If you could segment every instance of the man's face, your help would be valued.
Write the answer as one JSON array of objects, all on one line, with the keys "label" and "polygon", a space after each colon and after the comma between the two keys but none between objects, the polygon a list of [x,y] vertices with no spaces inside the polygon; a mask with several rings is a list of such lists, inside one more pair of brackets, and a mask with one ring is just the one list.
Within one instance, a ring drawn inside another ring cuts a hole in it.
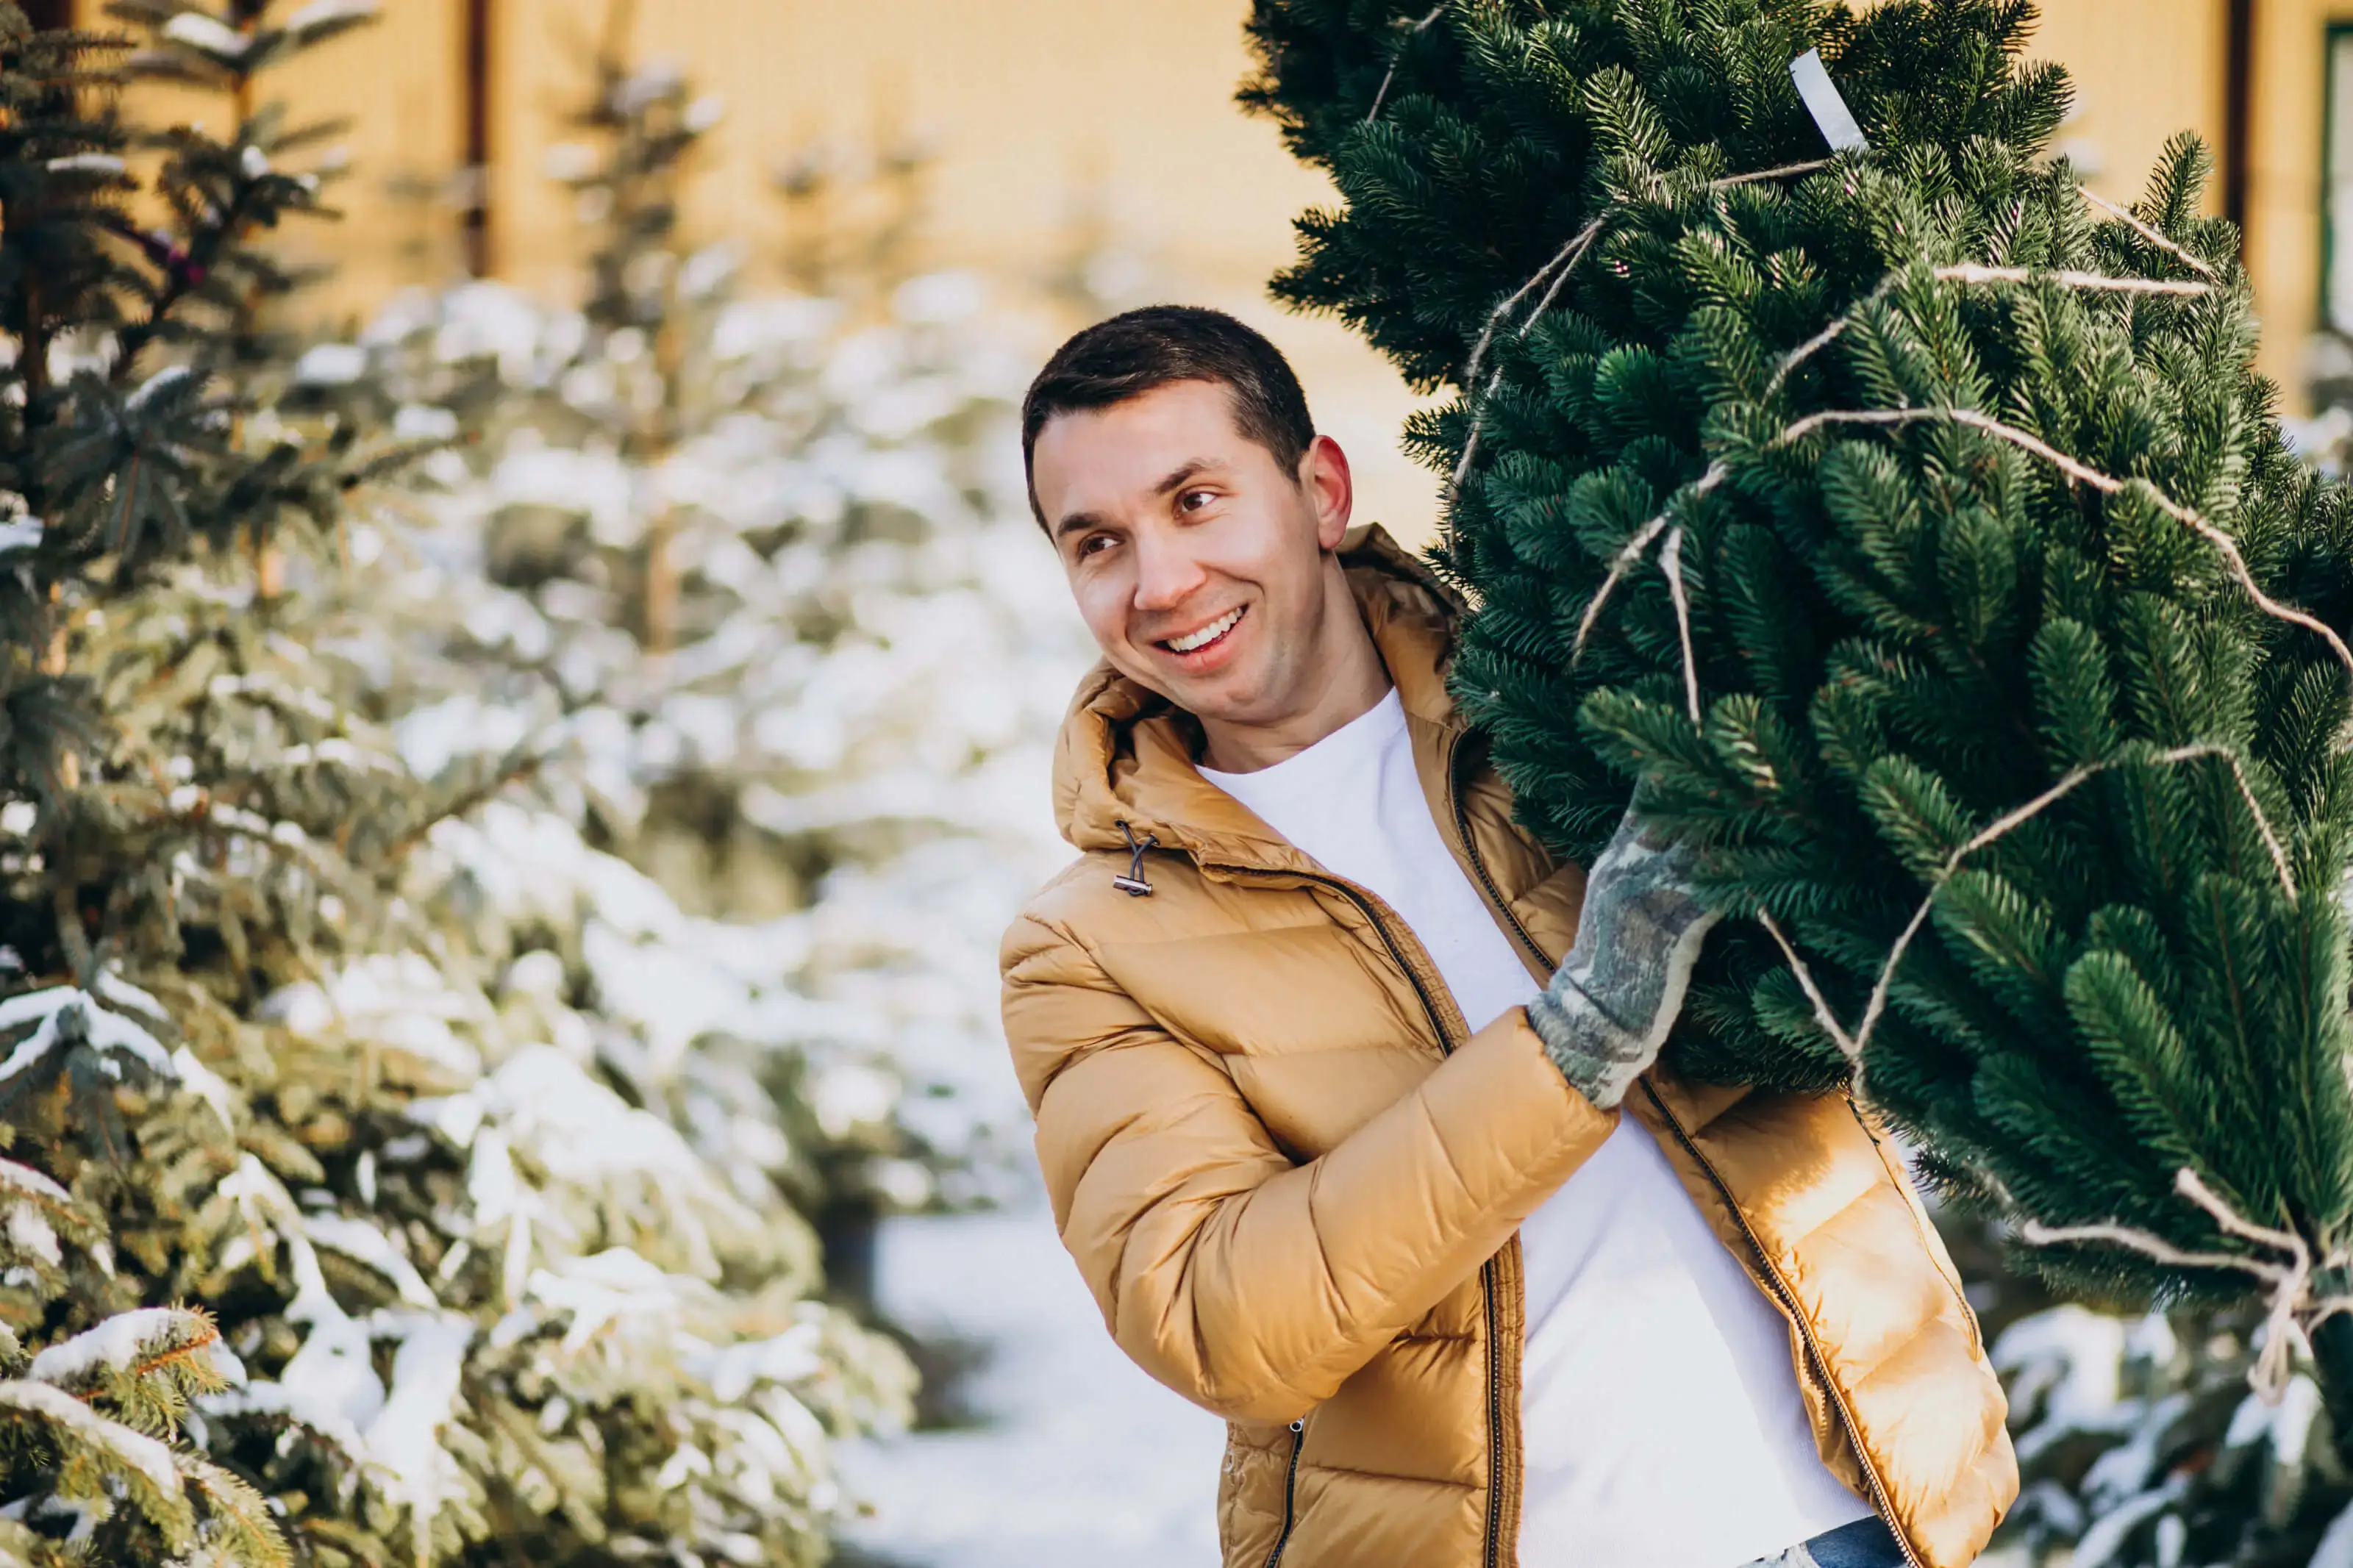
[{"label": "man's face", "polygon": [[1183,380],[1103,409],[1058,416],[1039,432],[1031,455],[1033,489],[1083,617],[1109,662],[1119,671],[1205,721],[1240,725],[1278,723],[1313,690],[1328,600],[1324,560],[1347,529],[1352,499],[1347,462],[1335,443],[1320,437],[1294,473],[1237,427],[1229,388],[1209,382]]}]

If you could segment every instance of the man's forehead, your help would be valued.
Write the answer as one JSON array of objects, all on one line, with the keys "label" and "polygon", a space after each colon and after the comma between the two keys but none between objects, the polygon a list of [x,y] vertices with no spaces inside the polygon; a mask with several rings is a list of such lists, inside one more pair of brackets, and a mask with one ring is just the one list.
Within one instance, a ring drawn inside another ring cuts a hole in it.
[{"label": "man's forehead", "polygon": [[1219,383],[1188,380],[1169,383],[1101,408],[1068,411],[1050,419],[1039,433],[1037,445],[1041,457],[1050,448],[1064,460],[1134,451],[1163,439],[1206,452],[1248,443],[1240,425],[1231,389]]},{"label": "man's forehead", "polygon": [[1209,382],[1174,383],[1107,407],[1066,413],[1050,419],[1039,434],[1032,458],[1033,479],[1042,501],[1054,510],[1091,509],[1118,500],[1158,491],[1179,467],[1204,473],[1247,465],[1250,453],[1259,449],[1239,428],[1228,388]]}]

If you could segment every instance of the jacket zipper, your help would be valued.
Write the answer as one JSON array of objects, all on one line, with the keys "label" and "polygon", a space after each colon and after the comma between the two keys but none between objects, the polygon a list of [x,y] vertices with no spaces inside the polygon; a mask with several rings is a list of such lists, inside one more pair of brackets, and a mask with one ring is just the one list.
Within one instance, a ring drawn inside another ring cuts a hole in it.
[{"label": "jacket zipper", "polygon": [[[1484,1568],[1496,1568],[1499,1560],[1503,1497],[1503,1394],[1497,1347],[1500,1335],[1499,1289],[1492,1259],[1481,1268],[1489,1349],[1490,1481]],[[1449,742],[1444,769],[1449,802],[1465,857],[1492,908],[1500,914],[1513,934],[1543,968],[1552,968],[1554,960],[1536,943],[1503,897],[1478,852],[1460,781],[1459,762],[1462,752],[1461,733],[1458,731]]]},{"label": "jacket zipper", "polygon": [[1489,1359],[1488,1395],[1490,1424],[1490,1475],[1488,1515],[1483,1561],[1485,1568],[1496,1568],[1499,1557],[1503,1489],[1503,1398],[1499,1342],[1500,1330],[1499,1290],[1494,1265],[1491,1259],[1481,1268]]},{"label": "jacket zipper", "polygon": [[1558,960],[1545,952],[1525,929],[1501,893],[1480,856],[1471,830],[1468,810],[1460,787],[1457,765],[1461,751],[1461,737],[1459,731],[1449,743],[1445,770],[1450,802],[1464,855],[1493,909],[1500,914],[1512,933],[1546,972],[1557,967]]},{"label": "jacket zipper", "polygon": [[1894,1537],[1906,1563],[1913,1568],[1926,1568],[1896,1522],[1885,1486],[1861,1439],[1860,1430],[1848,1402],[1827,1373],[1826,1360],[1791,1291],[1719,1173],[1652,1086],[1644,1081],[1642,1089],[1689,1156],[1697,1163],[1715,1187],[1757,1259],[1778,1307],[1798,1331],[1806,1351],[1808,1365],[1837,1411],[1852,1445],[1873,1506]]},{"label": "jacket zipper", "polygon": [[[1490,1260],[1481,1266],[1481,1280],[1489,1348],[1490,1478],[1488,1520],[1482,1561],[1483,1568],[1498,1568],[1503,1436],[1499,1350],[1495,1347],[1500,1320],[1494,1264]],[[1328,887],[1351,900],[1377,932],[1393,961],[1412,985],[1439,1039],[1442,1054],[1451,1056],[1455,1047],[1440,1010],[1368,898],[1359,889],[1341,879],[1312,873],[1221,864],[1214,868],[1233,875],[1285,878]],[[1266,1568],[1275,1568],[1290,1531],[1288,1492],[1285,1527]],[[1293,1471],[1295,1478],[1299,1444],[1293,1444]],[[1449,796],[1460,796],[1449,776]],[[1482,867],[1479,877],[1493,890]]]},{"label": "jacket zipper", "polygon": [[1303,1442],[1303,1417],[1292,1422],[1289,1427],[1293,1439],[1285,1482],[1283,1518],[1281,1531],[1266,1562],[1266,1568],[1278,1568],[1293,1530],[1295,1515],[1295,1498],[1296,1481]]},{"label": "jacket zipper", "polygon": [[[1498,1346],[1501,1326],[1498,1280],[1493,1260],[1481,1265],[1482,1302],[1489,1349],[1488,1400],[1490,1426],[1489,1504],[1482,1559],[1483,1568],[1498,1568],[1503,1503],[1504,1402]],[[1556,962],[1537,944],[1509,906],[1478,853],[1460,782],[1458,767],[1462,740],[1459,731],[1449,741],[1444,767],[1448,801],[1467,860],[1490,905],[1502,917],[1514,939],[1546,969]],[[1392,959],[1412,984],[1445,1053],[1451,1055],[1454,1047],[1439,1009],[1369,900],[1341,879],[1298,873],[1302,879],[1322,883],[1349,898],[1378,932]],[[1276,1568],[1290,1530],[1290,1498],[1287,1490],[1285,1527],[1266,1568]],[[1252,868],[1227,867],[1222,869],[1247,874],[1293,875],[1258,871]],[[1293,1444],[1293,1472],[1295,1478],[1299,1444]]]}]

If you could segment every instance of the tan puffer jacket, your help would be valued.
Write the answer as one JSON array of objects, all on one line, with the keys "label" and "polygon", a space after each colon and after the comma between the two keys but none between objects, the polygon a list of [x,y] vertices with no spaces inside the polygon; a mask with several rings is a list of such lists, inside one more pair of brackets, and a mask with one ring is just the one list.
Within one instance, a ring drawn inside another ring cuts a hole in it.
[{"label": "tan puffer jacket", "polygon": [[[1063,832],[1084,856],[1032,900],[1004,942],[1005,1016],[1058,1224],[1119,1344],[1155,1377],[1231,1423],[1219,1505],[1227,1568],[1506,1568],[1514,1563],[1520,1495],[1521,1222],[1601,1143],[1615,1121],[1567,1087],[1517,1009],[1472,1037],[1422,946],[1375,895],[1329,875],[1197,773],[1193,722],[1104,668],[1083,684],[1060,738],[1054,794]],[[1790,1348],[1825,1461],[1893,1524],[1916,1564],[1961,1568],[1980,1550],[2018,1487],[2003,1401],[1950,1262],[1894,1158],[1843,1096],[1771,1095],[1682,1083],[1654,1068],[1625,1102],[1657,1136],[1704,1215],[1791,1322]],[[1525,955],[1533,993],[1573,940],[1584,875],[1555,863],[1511,823],[1511,798],[1455,714],[1443,683],[1453,612],[1439,588],[1377,530],[1346,547],[1351,584],[1402,699],[1421,776],[1449,844]],[[1121,890],[1133,859],[1149,895]]]}]

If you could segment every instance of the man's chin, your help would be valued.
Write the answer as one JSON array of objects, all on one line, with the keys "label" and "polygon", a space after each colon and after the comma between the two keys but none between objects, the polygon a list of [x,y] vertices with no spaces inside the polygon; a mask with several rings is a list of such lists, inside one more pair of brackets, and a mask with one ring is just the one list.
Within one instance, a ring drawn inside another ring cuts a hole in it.
[{"label": "man's chin", "polygon": [[1261,689],[1253,684],[1229,679],[1196,682],[1188,690],[1170,695],[1170,701],[1205,724],[1240,730],[1253,729],[1266,724],[1272,716]]},{"label": "man's chin", "polygon": [[1210,724],[1249,724],[1258,721],[1263,702],[1259,682],[1235,664],[1200,675],[1188,675],[1161,668],[1125,670],[1131,679],[1196,718]]}]

